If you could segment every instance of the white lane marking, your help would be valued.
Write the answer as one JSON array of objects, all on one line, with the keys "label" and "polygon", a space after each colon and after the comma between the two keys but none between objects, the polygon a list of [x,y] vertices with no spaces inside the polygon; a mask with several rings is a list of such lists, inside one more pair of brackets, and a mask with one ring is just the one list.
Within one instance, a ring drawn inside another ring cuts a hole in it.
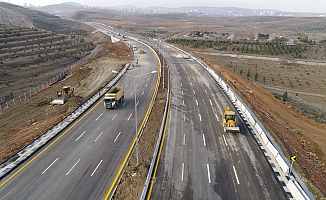
[{"label": "white lane marking", "polygon": [[103,133],[103,130],[95,140],[95,143]]},{"label": "white lane marking", "polygon": [[71,172],[78,163],[80,160],[79,158],[78,160],[67,173],[66,176]]},{"label": "white lane marking", "polygon": [[148,79],[149,82],[150,78],[150,76]]},{"label": "white lane marking", "polygon": [[127,83],[125,86],[125,89],[128,85]]},{"label": "white lane marking", "polygon": [[219,120],[219,119],[216,113],[215,115],[217,119],[218,122]]},{"label": "white lane marking", "polygon": [[234,165],[233,168],[236,178],[238,184],[240,184],[238,178]]},{"label": "white lane marking", "polygon": [[103,113],[99,115],[96,119],[96,122],[103,114]]},{"label": "white lane marking", "polygon": [[202,121],[201,114],[199,114],[200,121]]},{"label": "white lane marking", "polygon": [[117,115],[116,113],[112,119],[112,122],[114,120]]},{"label": "white lane marking", "polygon": [[129,94],[132,95],[134,93],[132,92]]},{"label": "white lane marking", "polygon": [[197,105],[198,107],[198,102],[199,101],[195,100]]},{"label": "white lane marking", "polygon": [[195,94],[195,90],[193,90],[194,95]]},{"label": "white lane marking", "polygon": [[206,143],[204,134],[203,133],[203,138],[204,146],[206,146]]},{"label": "white lane marking", "polygon": [[121,133],[120,131],[119,133],[116,137],[114,141],[115,143]]},{"label": "white lane marking", "polygon": [[184,93],[182,89],[182,91],[182,96]]},{"label": "white lane marking", "polygon": [[210,175],[209,164],[207,164],[207,168],[208,176],[208,182],[211,183],[211,179]]},{"label": "white lane marking", "polygon": [[128,118],[129,121],[131,116],[132,116],[132,112]]},{"label": "white lane marking", "polygon": [[137,101],[136,106],[138,106],[139,101]]},{"label": "white lane marking", "polygon": [[206,95],[207,93],[207,91],[205,90]]},{"label": "white lane marking", "polygon": [[92,177],[93,175],[96,171],[100,164],[101,164],[102,161],[102,159],[94,170],[92,174],[91,175]]},{"label": "white lane marking", "polygon": [[142,93],[143,96],[144,92],[144,90]]},{"label": "white lane marking", "polygon": [[211,107],[212,105],[213,107],[212,102],[210,99],[209,101],[211,105]]},{"label": "white lane marking", "polygon": [[137,84],[134,86],[137,87],[139,85]]},{"label": "white lane marking", "polygon": [[56,161],[60,158],[56,158],[56,160],[51,163],[42,173],[43,175]]},{"label": "white lane marking", "polygon": [[74,141],[78,141],[83,135],[86,131],[85,131]]},{"label": "white lane marking", "polygon": [[182,174],[181,179],[183,182],[184,178],[184,163],[182,163]]},{"label": "white lane marking", "polygon": [[182,88],[182,84],[181,82],[181,86]]},{"label": "white lane marking", "polygon": [[183,116],[185,122],[185,113]]},{"label": "white lane marking", "polygon": [[[192,87],[192,82],[190,82],[190,83]],[[189,79],[190,81],[190,78]]]},{"label": "white lane marking", "polygon": [[126,100],[123,105],[124,106],[127,102]]},{"label": "white lane marking", "polygon": [[183,144],[184,146],[185,144],[185,135],[184,133]]},{"label": "white lane marking", "polygon": [[147,84],[144,86],[147,87],[149,85]]},{"label": "white lane marking", "polygon": [[183,101],[183,106],[184,104],[184,99]]},{"label": "white lane marking", "polygon": [[221,136],[223,136],[226,147],[228,146],[224,135]]}]

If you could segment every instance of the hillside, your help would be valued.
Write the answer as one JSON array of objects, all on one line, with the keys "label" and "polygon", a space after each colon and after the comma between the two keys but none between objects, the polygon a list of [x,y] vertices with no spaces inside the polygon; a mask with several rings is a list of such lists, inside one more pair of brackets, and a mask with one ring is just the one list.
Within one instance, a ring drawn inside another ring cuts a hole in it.
[{"label": "hillside", "polygon": [[43,12],[34,10],[27,8],[8,3],[0,2],[0,23],[5,24],[12,24],[23,27],[30,27],[30,28],[34,27],[45,30],[49,31],[53,31],[59,33],[65,33],[69,34],[73,32],[80,34],[84,34],[85,32],[80,22],[73,21],[62,19],[57,16]]}]

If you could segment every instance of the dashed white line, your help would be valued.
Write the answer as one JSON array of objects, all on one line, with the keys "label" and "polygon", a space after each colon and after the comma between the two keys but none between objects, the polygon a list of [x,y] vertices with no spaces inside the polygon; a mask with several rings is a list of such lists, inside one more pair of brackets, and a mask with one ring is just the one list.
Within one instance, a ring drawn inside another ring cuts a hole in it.
[{"label": "dashed white line", "polygon": [[207,91],[205,90],[206,95],[207,93]]},{"label": "dashed white line", "polygon": [[102,161],[102,159],[94,170],[92,174],[91,175],[92,177],[93,175],[96,171],[97,169],[100,165]]},{"label": "dashed white line", "polygon": [[150,76],[148,79],[149,82],[150,78]]},{"label": "dashed white line", "polygon": [[95,143],[103,133],[103,130],[95,140]]},{"label": "dashed white line", "polygon": [[202,121],[201,114],[199,114],[200,121]]},{"label": "dashed white line", "polygon": [[144,92],[144,90],[142,93],[143,96]]},{"label": "dashed white line", "polygon": [[42,173],[43,175],[56,161],[60,158],[56,158],[56,160],[51,163]]},{"label": "dashed white line", "polygon": [[147,87],[149,85],[147,84],[144,86]]},{"label": "dashed white line", "polygon": [[132,113],[131,113],[127,120],[129,120],[132,115]]},{"label": "dashed white line", "polygon": [[183,182],[184,178],[184,163],[182,163],[182,174],[181,179]]},{"label": "dashed white line", "polygon": [[195,100],[197,105],[198,107],[198,102],[199,101]]},{"label": "dashed white line", "polygon": [[215,115],[217,119],[218,122],[219,120],[219,119],[216,113]]},{"label": "dashed white line", "polygon": [[183,106],[184,104],[184,99],[183,101]]},{"label": "dashed white line", "polygon": [[195,90],[193,90],[194,95],[195,94]]},{"label": "dashed white line", "polygon": [[185,114],[183,114],[183,118],[185,122]]},{"label": "dashed white line", "polygon": [[212,105],[213,107],[212,102],[210,99],[209,101],[211,105],[211,107]]},{"label": "dashed white line", "polygon": [[182,89],[182,91],[182,96],[184,93]]},{"label": "dashed white line", "polygon": [[125,89],[128,85],[127,83],[125,86]]},{"label": "dashed white line", "polygon": [[96,119],[96,122],[103,114],[103,113],[99,115]]},{"label": "dashed white line", "polygon": [[74,141],[78,141],[83,135],[86,131],[85,131]]},{"label": "dashed white line", "polygon": [[114,141],[115,143],[121,133],[120,131],[119,133],[116,137]]},{"label": "dashed white line", "polygon": [[78,160],[67,173],[66,176],[71,172],[78,163],[80,160],[79,158]]},{"label": "dashed white line", "polygon": [[228,146],[224,135],[222,135],[226,146]]},{"label": "dashed white line", "polygon": [[124,106],[127,102],[126,100],[123,105]]},{"label": "dashed white line", "polygon": [[138,106],[139,101],[137,101],[136,106]]},{"label": "dashed white line", "polygon": [[182,84],[181,82],[181,86],[182,88]]},{"label": "dashed white line", "polygon": [[[192,82],[190,82],[190,83],[192,87]],[[190,78],[189,79],[190,81]]]},{"label": "dashed white line", "polygon": [[129,94],[132,95],[134,93],[132,92]]},{"label": "dashed white line", "polygon": [[211,179],[210,175],[209,164],[207,164],[207,168],[208,176],[208,182],[211,183]]},{"label": "dashed white line", "polygon": [[112,119],[112,122],[114,120],[117,115],[116,113]]},{"label": "dashed white line", "polygon": [[203,133],[203,138],[204,146],[206,146],[206,143],[204,134]]},{"label": "dashed white line", "polygon": [[185,144],[186,139],[185,141],[185,135],[184,133],[183,144],[184,146]]},{"label": "dashed white line", "polygon": [[236,171],[234,165],[233,168],[236,178],[238,184],[240,184],[239,181]]}]

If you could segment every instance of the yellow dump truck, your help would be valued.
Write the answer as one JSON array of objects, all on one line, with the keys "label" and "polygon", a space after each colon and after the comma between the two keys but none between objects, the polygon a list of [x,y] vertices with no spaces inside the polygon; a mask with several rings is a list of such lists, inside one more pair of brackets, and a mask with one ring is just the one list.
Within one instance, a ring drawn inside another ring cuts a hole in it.
[{"label": "yellow dump truck", "polygon": [[51,104],[65,104],[69,98],[73,93],[74,92],[74,88],[70,86],[65,86],[61,89],[63,90],[57,91],[57,96],[52,102],[51,100]]},{"label": "yellow dump truck", "polygon": [[224,112],[223,118],[223,122],[224,132],[227,132],[236,133],[240,132],[240,128],[236,126],[236,120],[235,116],[236,114],[233,110],[232,112],[229,106],[227,106]]},{"label": "yellow dump truck", "polygon": [[120,87],[117,86],[113,87],[105,94],[104,99],[104,107],[108,109],[111,108],[115,109],[119,104],[120,103],[122,103],[124,99],[124,87]]}]

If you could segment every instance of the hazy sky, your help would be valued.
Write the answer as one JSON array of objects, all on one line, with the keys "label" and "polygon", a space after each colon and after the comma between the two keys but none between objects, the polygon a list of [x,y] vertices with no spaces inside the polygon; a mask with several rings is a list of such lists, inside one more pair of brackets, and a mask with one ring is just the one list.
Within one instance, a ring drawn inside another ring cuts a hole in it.
[{"label": "hazy sky", "polygon": [[96,6],[107,6],[132,5],[143,8],[144,7],[156,6],[173,7],[173,8],[187,6],[199,6],[222,7],[239,7],[243,8],[264,9],[272,9],[284,11],[301,12],[313,12],[326,13],[326,0],[185,0],[120,0],[55,0],[57,1],[49,0],[0,0],[0,1],[14,3],[12,4],[22,5],[25,3],[40,6],[62,3],[63,2],[74,2],[79,3],[83,5]]}]

